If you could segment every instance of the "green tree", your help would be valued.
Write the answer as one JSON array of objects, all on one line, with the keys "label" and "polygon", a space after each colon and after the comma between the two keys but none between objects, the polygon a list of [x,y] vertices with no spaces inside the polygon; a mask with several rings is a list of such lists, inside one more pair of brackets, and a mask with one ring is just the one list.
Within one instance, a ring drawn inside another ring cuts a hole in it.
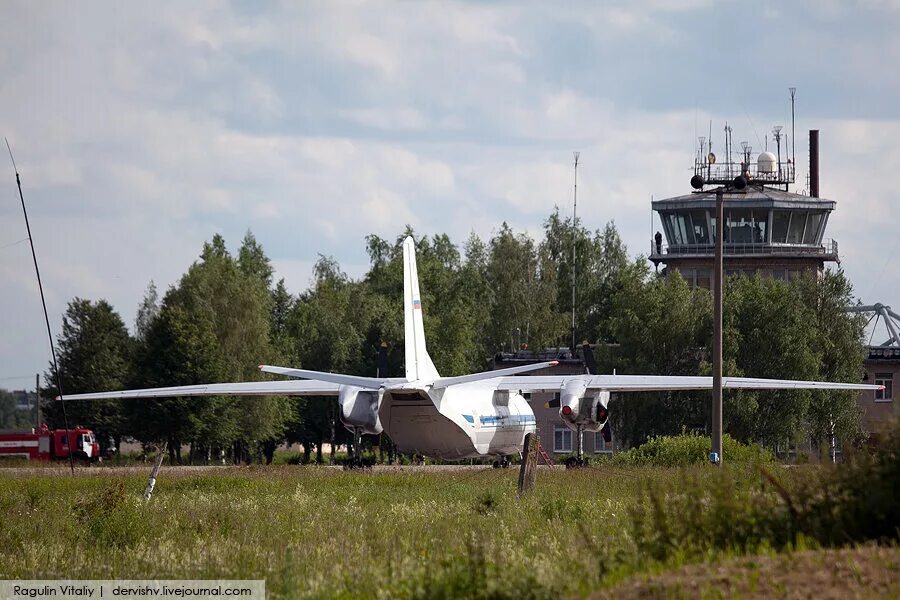
[{"label": "green tree", "polygon": [[[724,322],[725,350],[738,369],[734,373],[750,377],[789,379],[819,379],[819,365],[814,313],[804,300],[798,287],[767,278],[738,276],[729,278],[727,283]],[[730,392],[725,395],[725,426],[737,438],[743,441],[762,441],[767,444],[792,441],[803,431],[812,393],[807,390],[773,390],[753,391],[745,390],[740,392]]]},{"label": "green tree", "polygon": [[507,224],[503,223],[499,232],[491,239],[486,274],[488,282],[493,292],[492,320],[487,326],[487,344],[490,348],[516,350],[520,340],[532,348],[555,346],[561,343],[565,344],[566,318],[556,310],[555,302],[558,290],[555,268],[551,255],[547,250],[538,248],[530,237],[525,234],[515,234]]},{"label": "green tree", "polygon": [[[132,373],[133,343],[121,318],[106,300],[93,301],[77,298],[69,303],[62,322],[62,331],[57,341],[57,361],[63,394],[71,394],[122,389],[129,382]],[[68,402],[66,408],[70,427],[80,425],[91,428],[96,434],[102,450],[108,446],[111,438],[117,447],[126,428],[121,403],[115,400],[98,401]],[[48,424],[55,429],[65,427],[60,402],[48,402],[43,406]],[[45,376],[45,392],[50,399],[59,395],[52,362]]]},{"label": "green tree", "polygon": [[158,294],[156,286],[152,279],[148,285],[143,299],[138,309],[135,321],[135,338],[138,342],[143,340],[153,321],[158,315],[160,311]]},{"label": "green tree", "polygon": [[[271,276],[268,260],[249,232],[235,261],[228,252],[223,238],[217,235],[204,247],[199,260],[192,265],[176,287],[167,293],[158,317],[149,331],[140,354],[141,376],[147,385],[184,385],[207,382],[259,380],[262,376],[256,366],[277,356],[270,339],[272,324],[272,295],[268,287]],[[235,455],[246,455],[263,442],[281,438],[291,411],[291,401],[281,397],[265,398],[236,398],[176,399],[144,404],[134,410],[136,435],[147,435],[156,440],[165,439],[176,449],[189,440],[205,448],[234,445]]]},{"label": "green tree", "polygon": [[[612,315],[610,299],[620,275],[629,264],[627,251],[613,222],[608,222],[602,230],[591,232],[582,226],[580,219],[573,228],[572,218],[562,218],[557,207],[544,224],[544,240],[540,243],[556,269],[556,310],[566,315],[571,315],[573,276],[576,284],[576,345],[583,340],[604,340],[609,338],[609,320]],[[576,251],[573,275],[573,243]],[[568,340],[571,345],[571,331]]]},{"label": "green tree", "polygon": [[[320,256],[314,268],[315,284],[313,289],[301,295],[290,315],[288,328],[296,346],[296,354],[302,367],[314,370],[356,373],[362,361],[362,335],[359,328],[360,320],[365,320],[361,312],[365,308],[360,285],[352,283],[333,258]],[[309,399],[296,405],[300,412],[288,435],[289,440],[303,444],[308,450],[311,445],[317,448],[317,461],[322,461],[322,445],[325,441],[344,442],[347,438],[340,424],[336,422],[337,412],[334,398],[326,397]]]},{"label": "green tree", "polygon": [[[842,270],[832,271],[828,270],[821,278],[806,277],[794,283],[799,289],[807,306],[811,307],[815,321],[815,344],[819,360],[818,377],[823,380],[853,382],[859,381],[862,376],[862,364],[865,357],[865,317],[861,314],[847,313],[845,308],[855,303],[852,286]],[[862,428],[860,410],[857,402],[858,392],[834,392],[814,391],[807,420],[810,435],[820,443],[834,433],[838,438],[851,443],[861,441],[866,436]]]},{"label": "green tree", "polygon": [[[711,336],[711,304],[708,294],[692,292],[679,274],[661,278],[650,277],[646,263],[636,263],[623,274],[611,299],[612,316],[609,322],[610,334],[617,343],[616,352],[601,353],[601,363],[609,365],[621,374],[698,375],[703,352]],[[680,433],[683,428],[704,429],[707,418],[709,393],[668,392],[662,393],[624,394],[611,405],[615,432],[621,442],[627,445],[640,445],[651,435],[668,435]]]},{"label": "green tree", "polygon": [[0,430],[5,429],[27,429],[34,426],[34,413],[31,411],[18,410],[14,396],[5,389],[0,389]]}]

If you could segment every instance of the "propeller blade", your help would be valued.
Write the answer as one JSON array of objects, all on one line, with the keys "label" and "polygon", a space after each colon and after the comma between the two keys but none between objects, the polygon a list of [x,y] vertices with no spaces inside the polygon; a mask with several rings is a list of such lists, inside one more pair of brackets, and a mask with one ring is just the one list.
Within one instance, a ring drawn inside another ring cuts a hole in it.
[{"label": "propeller blade", "polygon": [[602,428],[601,433],[606,444],[610,444],[612,441],[612,437],[611,428],[608,421]]},{"label": "propeller blade", "polygon": [[586,340],[582,345],[582,355],[584,364],[587,369],[589,374],[594,375],[598,374],[596,361],[591,346]]}]

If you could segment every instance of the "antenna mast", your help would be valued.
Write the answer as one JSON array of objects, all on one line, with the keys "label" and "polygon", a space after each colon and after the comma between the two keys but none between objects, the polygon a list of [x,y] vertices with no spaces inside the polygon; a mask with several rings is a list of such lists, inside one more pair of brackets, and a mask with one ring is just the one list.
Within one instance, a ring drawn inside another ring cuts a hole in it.
[{"label": "antenna mast", "polygon": [[577,169],[579,161],[580,152],[573,152],[574,158],[574,181],[573,204],[572,241],[572,304],[571,327],[571,348],[574,353],[576,346],[576,341],[575,337],[576,333],[575,327],[576,309],[576,256],[577,234]]},{"label": "antenna mast", "polygon": [[796,87],[790,87],[789,90],[791,98],[791,122],[792,126],[791,133],[791,142],[792,146],[791,151],[791,158],[794,171],[796,172],[795,136],[795,120],[794,115],[795,97]]},{"label": "antenna mast", "polygon": [[[41,299],[51,354],[53,369],[55,376],[59,398],[61,404],[67,441],[69,434],[69,427],[63,395],[60,372],[57,363],[56,355],[42,283],[26,208],[19,174],[7,139],[4,137],[16,176],[16,180],[30,245]],[[70,442],[70,449],[68,454],[71,473],[74,475],[74,467],[73,450]],[[38,388],[35,393],[40,393]]]}]

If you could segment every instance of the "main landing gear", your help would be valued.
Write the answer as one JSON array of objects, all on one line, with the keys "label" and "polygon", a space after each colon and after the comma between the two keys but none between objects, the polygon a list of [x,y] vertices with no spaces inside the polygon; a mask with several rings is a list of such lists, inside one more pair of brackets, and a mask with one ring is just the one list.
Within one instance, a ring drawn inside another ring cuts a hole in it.
[{"label": "main landing gear", "polygon": [[361,458],[361,442],[362,428],[354,428],[353,434],[352,451],[352,456],[344,465],[344,470],[371,469],[374,465],[374,460]]},{"label": "main landing gear", "polygon": [[512,463],[508,458],[504,456],[497,460],[492,463],[492,467],[495,469],[499,469],[501,468],[506,469],[510,467]]},{"label": "main landing gear", "polygon": [[566,459],[565,464],[566,469],[583,468],[588,466],[588,460],[584,457],[583,446],[583,426],[578,424],[576,431],[576,448],[575,455]]},{"label": "main landing gear", "polygon": [[587,467],[589,463],[586,459],[573,456],[569,456],[565,461],[565,465],[566,469],[570,469]]}]

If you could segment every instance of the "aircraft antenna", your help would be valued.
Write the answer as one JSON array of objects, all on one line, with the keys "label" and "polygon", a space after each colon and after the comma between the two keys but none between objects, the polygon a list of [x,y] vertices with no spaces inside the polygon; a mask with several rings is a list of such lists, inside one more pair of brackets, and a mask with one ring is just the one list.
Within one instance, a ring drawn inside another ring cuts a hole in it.
[{"label": "aircraft antenna", "polygon": [[795,116],[794,112],[796,87],[790,87],[789,89],[791,100],[791,146],[791,159],[793,162],[793,168],[796,172],[795,138]]},{"label": "aircraft antenna", "polygon": [[[22,189],[20,177],[8,140],[4,137],[16,177],[17,185],[24,217],[40,294],[50,348],[52,361],[59,397],[61,403],[67,442],[69,433],[69,427],[61,383],[61,379],[56,357],[56,353],[51,330],[42,283],[35,250]],[[72,444],[68,443],[70,448],[68,454],[71,473],[74,475],[74,464]]]},{"label": "aircraft antenna", "polygon": [[579,161],[580,152],[573,152],[574,158],[574,180],[573,203],[572,242],[572,303],[571,326],[571,348],[574,353],[576,346],[575,322],[576,316],[576,256],[577,234],[577,169]]}]

